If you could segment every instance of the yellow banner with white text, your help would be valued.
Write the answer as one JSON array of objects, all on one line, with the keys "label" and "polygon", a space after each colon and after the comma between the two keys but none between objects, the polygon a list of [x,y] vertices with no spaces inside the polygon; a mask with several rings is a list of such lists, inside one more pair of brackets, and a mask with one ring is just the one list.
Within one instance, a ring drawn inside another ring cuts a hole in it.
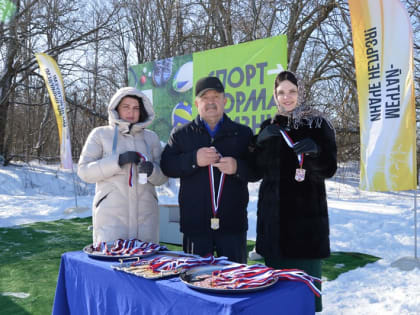
[{"label": "yellow banner with white text", "polygon": [[360,189],[375,191],[392,191],[416,189],[417,183],[416,154],[416,120],[414,96],[413,65],[413,37],[409,17],[400,0],[349,0],[359,105],[360,127],[360,149],[361,153],[360,170]]},{"label": "yellow banner with white text", "polygon": [[55,60],[46,54],[42,53],[37,53],[35,55],[39,65],[41,73],[45,81],[56,117],[58,127],[60,143],[60,156],[62,169],[72,169],[72,160],[70,136],[69,128],[66,109],[66,104],[63,80],[59,69]]}]

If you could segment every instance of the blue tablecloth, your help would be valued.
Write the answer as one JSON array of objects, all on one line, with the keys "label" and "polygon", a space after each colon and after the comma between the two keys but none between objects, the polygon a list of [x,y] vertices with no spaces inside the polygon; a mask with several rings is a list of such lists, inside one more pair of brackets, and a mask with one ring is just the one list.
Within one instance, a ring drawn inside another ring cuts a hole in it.
[{"label": "blue tablecloth", "polygon": [[268,289],[256,292],[244,294],[208,294],[197,291],[186,286],[178,277],[160,280],[149,280],[114,270],[109,266],[119,262],[99,260],[88,257],[84,252],[69,252],[62,255],[53,309],[53,314],[57,315],[74,314],[113,314],[160,314],[213,314],[289,314],[314,314],[314,295],[304,283],[290,281],[280,281]]}]

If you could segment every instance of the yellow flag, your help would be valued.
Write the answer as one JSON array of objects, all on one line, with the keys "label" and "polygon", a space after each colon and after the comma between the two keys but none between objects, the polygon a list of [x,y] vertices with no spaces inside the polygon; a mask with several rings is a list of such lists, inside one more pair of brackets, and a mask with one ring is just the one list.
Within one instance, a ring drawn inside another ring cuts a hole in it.
[{"label": "yellow flag", "polygon": [[35,54],[35,55],[39,65],[41,73],[45,81],[56,117],[58,127],[60,142],[60,156],[62,168],[68,169],[72,169],[72,160],[70,136],[69,128],[66,109],[66,104],[63,80],[59,69],[55,60],[46,54],[42,53]]},{"label": "yellow flag", "polygon": [[365,190],[378,191],[392,191],[416,189],[417,183],[416,154],[416,118],[414,96],[413,63],[413,40],[412,31],[408,15],[400,0],[349,0],[356,71],[356,75],[359,105],[361,154],[360,188]]}]

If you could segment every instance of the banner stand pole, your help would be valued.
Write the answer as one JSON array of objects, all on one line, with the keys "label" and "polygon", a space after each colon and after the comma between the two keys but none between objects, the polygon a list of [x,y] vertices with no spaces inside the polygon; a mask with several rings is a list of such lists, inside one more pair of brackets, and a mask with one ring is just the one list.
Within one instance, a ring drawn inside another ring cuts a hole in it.
[{"label": "banner stand pole", "polygon": [[420,269],[420,260],[417,256],[417,185],[414,191],[414,204],[413,208],[414,214],[414,257],[404,257],[399,259],[392,263],[391,262],[391,267],[394,267],[399,269],[403,271],[410,271],[416,268]]},{"label": "banner stand pole", "polygon": [[74,167],[72,162],[72,174],[73,186],[75,201],[75,205],[77,209],[78,207],[77,196],[77,192],[75,180]]},{"label": "banner stand pole", "polygon": [[414,198],[414,235],[414,257],[416,260],[418,259],[417,254],[417,186],[415,191]]},{"label": "banner stand pole", "polygon": [[72,162],[71,174],[72,172],[73,187],[75,203],[75,207],[71,207],[64,210],[64,213],[67,214],[77,213],[81,213],[85,212],[89,210],[89,208],[85,207],[78,207],[77,195],[77,191],[76,186],[74,168],[73,164]]}]

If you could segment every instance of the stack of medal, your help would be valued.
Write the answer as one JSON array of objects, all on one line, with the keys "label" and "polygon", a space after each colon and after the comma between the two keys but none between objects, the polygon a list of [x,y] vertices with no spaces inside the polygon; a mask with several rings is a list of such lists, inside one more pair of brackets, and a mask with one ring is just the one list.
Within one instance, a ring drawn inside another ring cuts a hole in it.
[{"label": "stack of medal", "polygon": [[213,281],[214,286],[221,286],[230,289],[240,289],[257,287],[262,286],[274,281],[269,272],[271,268],[261,265],[257,265],[249,266],[243,265],[239,265],[234,267],[225,269],[220,271],[213,272],[213,276],[215,277]]},{"label": "stack of medal", "polygon": [[93,245],[93,251],[100,252],[104,254],[112,256],[117,255],[128,255],[128,256],[136,254],[140,254],[145,255],[159,250],[160,246],[153,243],[143,242],[137,239],[133,239],[127,240],[120,239],[116,240],[111,248],[108,247],[106,242],[102,242],[98,244]]},{"label": "stack of medal", "polygon": [[320,281],[320,279],[313,277],[298,269],[290,269],[278,270],[259,264],[250,266],[244,265],[239,265],[231,268],[227,268],[219,271],[214,271],[213,274],[214,279],[213,282],[214,286],[218,286],[233,289],[256,288],[271,283],[277,278],[281,280],[291,280],[304,282],[318,298],[321,294],[318,288],[312,283],[315,281]]},{"label": "stack of medal", "polygon": [[189,269],[193,267],[205,265],[217,265],[227,261],[227,257],[223,256],[216,258],[212,255],[204,257],[180,257],[176,258],[168,256],[157,257],[151,261],[150,266],[155,272],[174,270],[182,269],[183,270]]},{"label": "stack of medal", "polygon": [[119,267],[118,269],[140,276],[148,278],[157,278],[161,276],[165,276],[174,275],[193,267],[205,265],[210,265],[227,264],[227,257],[220,257],[216,258],[211,255],[204,257],[184,257],[162,256],[157,257],[151,260],[147,260],[141,259],[130,264],[129,267]]}]

